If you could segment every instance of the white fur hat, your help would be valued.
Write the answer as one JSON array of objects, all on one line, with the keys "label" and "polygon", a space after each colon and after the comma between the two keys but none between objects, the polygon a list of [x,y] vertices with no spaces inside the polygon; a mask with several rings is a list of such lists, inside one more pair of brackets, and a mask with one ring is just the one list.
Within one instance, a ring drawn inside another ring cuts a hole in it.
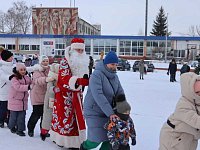
[{"label": "white fur hat", "polygon": [[39,58],[39,63],[40,65],[42,61],[46,59],[49,60],[49,58],[45,55],[41,55]]}]

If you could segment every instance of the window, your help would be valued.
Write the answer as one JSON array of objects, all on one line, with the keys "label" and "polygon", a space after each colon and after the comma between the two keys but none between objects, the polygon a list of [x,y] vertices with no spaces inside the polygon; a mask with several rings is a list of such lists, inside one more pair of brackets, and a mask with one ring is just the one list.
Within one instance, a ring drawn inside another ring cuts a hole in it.
[{"label": "window", "polygon": [[137,41],[132,41],[132,45],[133,47],[137,47]]},{"label": "window", "polygon": [[139,42],[139,47],[143,47],[143,41],[139,41],[138,44]]},{"label": "window", "polygon": [[0,46],[4,46],[2,47],[6,48],[5,45],[6,44],[0,44]]},{"label": "window", "polygon": [[56,44],[55,48],[58,49],[64,49],[65,45],[66,44]]},{"label": "window", "polygon": [[15,50],[15,45],[10,44],[8,45],[7,46],[8,50]]},{"label": "window", "polygon": [[126,46],[131,46],[131,41],[126,41]]},{"label": "window", "polygon": [[30,45],[30,50],[40,50],[40,45]]},{"label": "window", "polygon": [[90,55],[90,46],[86,46],[85,48],[86,54]]},{"label": "window", "polygon": [[153,47],[158,47],[158,42],[153,42]]},{"label": "window", "polygon": [[29,45],[19,45],[19,50],[29,50]]}]

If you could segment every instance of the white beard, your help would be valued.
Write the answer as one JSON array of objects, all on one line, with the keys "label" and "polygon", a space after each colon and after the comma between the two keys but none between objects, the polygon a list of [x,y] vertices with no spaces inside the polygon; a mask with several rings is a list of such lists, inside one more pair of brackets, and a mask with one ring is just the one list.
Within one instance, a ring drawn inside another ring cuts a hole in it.
[{"label": "white beard", "polygon": [[82,78],[84,74],[88,74],[89,72],[88,68],[89,64],[89,55],[88,57],[84,51],[82,54],[81,54],[75,51],[76,50],[71,50],[69,58],[70,62],[69,61],[70,68],[72,72],[73,77],[74,76],[78,76],[76,77]]}]

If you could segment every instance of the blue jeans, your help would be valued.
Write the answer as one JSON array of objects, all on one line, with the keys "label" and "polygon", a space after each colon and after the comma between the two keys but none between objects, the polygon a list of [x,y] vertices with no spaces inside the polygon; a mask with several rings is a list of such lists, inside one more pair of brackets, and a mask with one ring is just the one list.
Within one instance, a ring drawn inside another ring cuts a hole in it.
[{"label": "blue jeans", "polygon": [[25,121],[26,111],[25,110],[23,111],[10,111],[9,127],[11,129],[15,127],[17,127],[17,130],[20,131],[25,131],[26,127],[25,125]]}]

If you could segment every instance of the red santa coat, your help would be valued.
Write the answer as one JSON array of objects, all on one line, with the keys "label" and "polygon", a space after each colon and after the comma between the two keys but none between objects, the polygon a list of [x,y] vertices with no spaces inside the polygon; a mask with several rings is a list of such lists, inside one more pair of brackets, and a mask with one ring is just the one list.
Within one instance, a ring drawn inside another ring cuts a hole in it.
[{"label": "red santa coat", "polygon": [[51,135],[51,140],[57,142],[55,143],[59,145],[68,148],[79,148],[81,143],[85,140],[86,140],[86,129],[85,122],[83,117],[82,108],[82,101],[83,97],[82,95],[81,86],[79,86],[76,90],[75,85],[77,78],[76,76],[72,76],[72,73],[69,65],[66,59],[65,58],[62,62],[61,60],[61,65],[59,70],[57,86],[55,89],[55,100],[53,109],[52,120],[52,125],[50,133]]}]

